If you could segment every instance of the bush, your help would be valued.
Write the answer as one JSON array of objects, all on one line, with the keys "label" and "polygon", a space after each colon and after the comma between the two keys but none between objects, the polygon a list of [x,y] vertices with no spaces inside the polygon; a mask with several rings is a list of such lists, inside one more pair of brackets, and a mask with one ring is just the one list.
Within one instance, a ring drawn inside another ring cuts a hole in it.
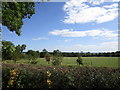
[{"label": "bush", "polygon": [[53,65],[61,65],[62,61],[62,57],[60,57],[54,56],[52,62]]},{"label": "bush", "polygon": [[81,64],[82,66],[83,64],[81,56],[80,58],[79,56],[77,60],[76,60],[79,65]]},{"label": "bush", "polygon": [[63,57],[62,58],[62,54],[61,51],[57,50],[54,50],[53,53],[54,56],[53,57],[52,64],[55,65],[61,65]]},{"label": "bush", "polygon": [[51,55],[47,52],[46,51],[45,58],[49,65],[51,59]]},{"label": "bush", "polygon": [[18,65],[8,64],[4,64],[2,68],[3,71],[2,76],[3,88],[7,88],[8,84],[8,83],[10,80],[11,75],[10,72],[12,70],[18,70],[19,73],[17,73],[17,79],[13,84],[11,88],[38,88],[42,89],[55,88],[62,89],[75,88],[83,89],[88,88],[99,88],[97,89],[108,88],[116,89],[120,90],[120,68],[100,68],[90,67],[68,66],[42,66]]}]

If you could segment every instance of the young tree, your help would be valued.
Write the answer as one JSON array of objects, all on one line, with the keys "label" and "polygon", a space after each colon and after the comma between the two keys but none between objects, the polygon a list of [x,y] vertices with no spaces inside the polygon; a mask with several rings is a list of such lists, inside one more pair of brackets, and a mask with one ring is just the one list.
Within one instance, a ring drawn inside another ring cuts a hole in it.
[{"label": "young tree", "polygon": [[55,65],[61,65],[63,57],[62,58],[62,54],[61,51],[57,50],[54,50],[53,53],[54,56],[53,57],[52,64]]},{"label": "young tree", "polygon": [[18,45],[14,48],[16,48],[15,52],[17,53],[18,57],[23,58],[25,58],[25,54],[23,54],[23,50],[25,50],[26,46],[24,43],[23,45],[19,46],[21,45]]},{"label": "young tree", "polygon": [[44,48],[40,54],[40,57],[43,58],[45,57],[46,53],[47,53],[49,52],[45,49]]},{"label": "young tree", "polygon": [[16,52],[19,52],[19,54],[21,50],[21,46],[19,45],[18,45],[14,48],[16,48]]},{"label": "young tree", "polygon": [[32,50],[28,50],[26,54],[29,56],[29,59],[33,59],[31,60],[38,58],[39,56],[37,52]]},{"label": "young tree", "polygon": [[39,55],[36,51],[30,50],[29,49],[27,53],[26,53],[28,57],[28,59],[29,59],[31,64],[36,64],[37,62],[37,60],[36,60],[39,56]]},{"label": "young tree", "polygon": [[23,51],[24,50],[26,49],[26,45],[24,43],[21,47],[21,54]]},{"label": "young tree", "polygon": [[45,54],[45,58],[49,65],[51,58],[51,56],[48,52]]},{"label": "young tree", "polygon": [[83,64],[81,56],[78,56],[78,59],[76,60],[79,65],[81,64],[82,66]]}]

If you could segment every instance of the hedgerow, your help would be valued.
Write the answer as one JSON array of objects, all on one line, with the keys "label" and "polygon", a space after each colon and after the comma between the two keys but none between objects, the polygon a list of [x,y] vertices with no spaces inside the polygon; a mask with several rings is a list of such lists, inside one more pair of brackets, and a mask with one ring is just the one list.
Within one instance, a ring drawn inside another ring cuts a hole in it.
[{"label": "hedgerow", "polygon": [[118,89],[120,90],[120,68],[109,68],[103,67],[98,68],[94,67],[89,67],[71,66],[42,66],[24,65],[20,64],[16,65],[10,64],[3,64],[2,78],[2,87],[5,88],[38,88],[42,89],[55,88],[63,89],[70,88],[107,88],[111,88]]}]

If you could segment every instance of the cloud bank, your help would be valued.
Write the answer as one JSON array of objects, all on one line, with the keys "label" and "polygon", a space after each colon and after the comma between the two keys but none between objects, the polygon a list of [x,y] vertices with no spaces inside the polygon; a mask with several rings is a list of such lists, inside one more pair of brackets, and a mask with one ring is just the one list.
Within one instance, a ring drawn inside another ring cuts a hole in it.
[{"label": "cloud bank", "polygon": [[104,30],[106,29],[100,30],[93,30],[81,31],[77,31],[66,29],[62,29],[64,30],[54,30],[50,32],[49,33],[49,34],[57,36],[66,37],[84,37],[89,36],[94,37],[98,37],[102,38],[100,37],[110,39],[114,39],[118,37],[118,34],[114,32],[116,31],[108,30]]},{"label": "cloud bank", "polygon": [[102,3],[105,0],[71,0],[67,2],[66,2],[63,8],[63,9],[66,13],[65,20],[62,22],[70,24],[81,23],[87,23],[91,22],[98,23],[102,23],[106,22],[111,21],[118,17],[118,4],[115,4],[115,3],[108,6],[109,5],[105,5],[101,7],[97,7],[97,6],[92,7],[84,2],[89,2],[89,4],[93,5],[97,5]]}]

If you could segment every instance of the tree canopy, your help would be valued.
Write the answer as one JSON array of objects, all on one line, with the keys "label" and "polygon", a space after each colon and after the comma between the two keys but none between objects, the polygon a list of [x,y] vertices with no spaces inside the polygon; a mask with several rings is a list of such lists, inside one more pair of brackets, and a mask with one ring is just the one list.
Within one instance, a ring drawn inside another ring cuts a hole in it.
[{"label": "tree canopy", "polygon": [[39,54],[38,51],[29,50],[25,53],[28,55],[28,59],[31,60],[35,60],[33,59],[39,58]]},{"label": "tree canopy", "polygon": [[25,44],[20,45],[22,46],[19,45],[15,46],[12,42],[8,41],[2,41],[3,46],[2,47],[2,56],[3,60],[8,60],[15,59],[19,59],[22,54],[23,50],[25,50],[26,46]]},{"label": "tree canopy", "polygon": [[19,37],[21,34],[21,29],[24,22],[23,23],[23,19],[27,18],[31,18],[32,15],[35,14],[35,7],[34,9],[35,5],[34,2],[2,2],[2,25],[6,26],[9,30],[13,32],[14,30],[15,32]]},{"label": "tree canopy", "polygon": [[14,44],[12,42],[8,41],[2,41],[2,46],[3,44],[2,49],[2,58],[6,60],[7,59],[11,59],[12,57],[13,52],[16,50]]}]

